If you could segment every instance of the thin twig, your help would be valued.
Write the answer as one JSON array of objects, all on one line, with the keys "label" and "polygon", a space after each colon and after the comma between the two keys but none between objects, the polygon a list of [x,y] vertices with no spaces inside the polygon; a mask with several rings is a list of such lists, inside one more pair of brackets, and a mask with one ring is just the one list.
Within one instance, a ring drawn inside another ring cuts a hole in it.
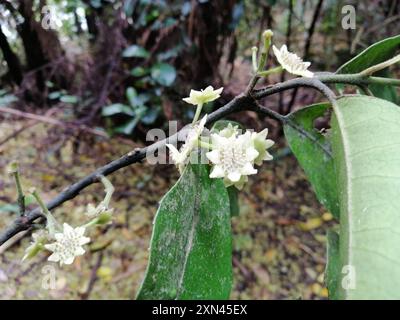
[{"label": "thin twig", "polygon": [[26,112],[7,107],[1,107],[0,110],[1,113],[6,113],[11,114],[18,117],[21,117],[41,122],[47,123],[53,125],[65,127],[70,128],[75,128],[96,135],[104,137],[109,137],[106,133],[100,130],[93,129],[86,126],[79,125],[69,122],[65,122],[49,117]]},{"label": "thin twig", "polygon": [[102,251],[100,251],[98,256],[97,259],[96,263],[93,268],[91,272],[91,274],[87,289],[86,290],[81,296],[82,300],[87,300],[89,297],[94,287],[94,285],[98,278],[97,273],[97,272],[101,266],[104,254],[104,252]]}]

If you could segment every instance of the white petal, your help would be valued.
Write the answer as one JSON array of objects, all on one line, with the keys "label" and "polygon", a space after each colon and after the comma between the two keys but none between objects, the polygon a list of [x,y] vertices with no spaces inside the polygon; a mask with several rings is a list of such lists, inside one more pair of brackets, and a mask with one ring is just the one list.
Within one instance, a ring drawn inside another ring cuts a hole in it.
[{"label": "white petal", "polygon": [[275,57],[278,59],[278,62],[281,56],[281,53],[278,48],[274,45],[272,46]]},{"label": "white petal", "polygon": [[187,103],[195,105],[197,104],[192,98],[189,97],[181,99]]},{"label": "white petal", "polygon": [[246,163],[242,169],[241,171],[242,175],[250,175],[255,174],[257,173],[257,169],[254,168],[251,163]]},{"label": "white petal", "polygon": [[211,139],[213,147],[225,146],[230,140],[227,138],[221,136],[217,134],[211,134]]},{"label": "white petal", "polygon": [[257,158],[257,157],[259,154],[259,152],[255,149],[253,147],[246,149],[246,156],[248,161],[252,161]]},{"label": "white petal", "polygon": [[232,182],[236,182],[240,180],[241,174],[239,172],[235,171],[234,172],[230,172],[228,175],[228,180],[229,178]]},{"label": "white petal", "polygon": [[209,93],[213,92],[214,91],[213,86],[210,85],[206,87],[203,91],[203,92],[208,94]]},{"label": "white petal", "polygon": [[74,229],[76,230],[75,231],[78,236],[83,236],[83,235],[85,232],[85,228],[83,227],[78,227]]},{"label": "white petal", "polygon": [[206,157],[213,163],[216,164],[220,163],[219,151],[218,150],[214,150],[206,153]]},{"label": "white petal", "polygon": [[56,243],[51,243],[53,244],[45,244],[44,246],[46,249],[50,251],[54,251],[56,247]]},{"label": "white petal", "polygon": [[214,91],[216,94],[220,95],[222,93],[223,89],[223,87],[220,88]]},{"label": "white petal", "polygon": [[263,139],[263,140],[267,137],[268,133],[268,128],[265,128],[265,129],[258,133],[257,136],[259,138]]},{"label": "white petal", "polygon": [[269,139],[268,138],[265,142],[265,148],[269,148],[275,144],[275,142],[273,140]]},{"label": "white petal", "polygon": [[273,160],[273,157],[270,153],[266,152],[264,159],[264,160],[268,161]]},{"label": "white petal", "polygon": [[220,178],[224,177],[224,171],[222,167],[217,165],[213,167],[210,174],[210,178]]},{"label": "white petal", "polygon": [[63,260],[63,263],[67,265],[69,265],[73,263],[75,257],[73,256],[68,257],[67,259]]},{"label": "white petal", "polygon": [[58,262],[60,259],[60,257],[58,253],[54,253],[48,257],[48,261]]},{"label": "white petal", "polygon": [[69,224],[65,223],[64,222],[63,227],[64,234],[67,233],[69,233],[74,231],[73,229]]},{"label": "white petal", "polygon": [[88,237],[81,237],[79,240],[79,244],[82,245],[86,244],[90,242],[90,238]]},{"label": "white petal", "polygon": [[54,236],[57,241],[61,241],[64,237],[64,234],[62,233],[55,233],[55,235]]},{"label": "white petal", "polygon": [[84,254],[85,252],[85,250],[81,247],[77,247],[79,248],[76,248],[74,254],[76,255],[74,256],[79,256]]}]

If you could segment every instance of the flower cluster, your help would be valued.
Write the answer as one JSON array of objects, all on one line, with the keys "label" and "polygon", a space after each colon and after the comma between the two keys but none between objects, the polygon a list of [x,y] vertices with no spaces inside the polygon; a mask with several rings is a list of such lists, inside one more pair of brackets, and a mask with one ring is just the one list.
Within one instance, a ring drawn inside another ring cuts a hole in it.
[{"label": "flower cluster", "polygon": [[90,242],[90,238],[84,235],[88,227],[95,225],[102,225],[108,223],[112,220],[113,209],[109,208],[109,204],[114,188],[109,180],[102,176],[101,180],[105,188],[106,194],[104,200],[96,207],[92,204],[88,204],[86,215],[92,219],[83,226],[73,227],[66,223],[61,227],[57,222],[52,214],[48,210],[41,199],[35,191],[32,192],[42,209],[47,221],[46,228],[33,233],[32,236],[32,241],[29,247],[25,250],[25,254],[22,260],[31,258],[43,250],[47,250],[53,253],[48,257],[48,261],[58,262],[60,265],[67,264],[72,264],[75,258],[85,253],[83,246]]},{"label": "flower cluster", "polygon": [[275,143],[271,140],[266,138],[269,129],[265,129],[259,133],[247,131],[243,134],[239,134],[237,127],[232,126],[211,135],[211,151],[206,153],[207,158],[212,162],[212,169],[210,175],[211,178],[222,178],[226,187],[233,185],[240,190],[248,180],[248,176],[258,173],[254,167],[254,165],[261,165],[263,160],[273,160],[267,149]]},{"label": "flower cluster", "polygon": [[[224,128],[216,133],[212,133],[208,143],[201,138],[207,118],[206,114],[199,123],[192,124],[190,128],[183,146],[178,150],[173,144],[167,144],[172,159],[181,173],[189,162],[191,153],[198,148],[207,148],[206,158],[209,160],[212,166],[210,178],[223,178],[225,186],[234,186],[240,190],[248,180],[248,176],[258,173],[253,165],[261,165],[264,160],[273,160],[271,155],[267,150],[275,143],[271,140],[266,138],[269,129],[265,129],[259,133],[247,131],[241,135],[237,126],[232,126],[231,122]],[[184,100],[193,104],[206,102],[214,99],[220,95],[222,88],[214,91],[211,86],[201,91],[191,91],[190,97]]]}]

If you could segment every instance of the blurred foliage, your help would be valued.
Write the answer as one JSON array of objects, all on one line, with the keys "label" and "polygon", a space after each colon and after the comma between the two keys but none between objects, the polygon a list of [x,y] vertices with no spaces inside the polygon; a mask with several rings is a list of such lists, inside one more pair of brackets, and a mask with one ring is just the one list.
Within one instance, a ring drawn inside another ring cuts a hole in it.
[{"label": "blurred foliage", "polygon": [[[223,1],[159,0],[155,1],[143,0],[40,0],[1,0],[0,6],[1,33],[6,41],[1,43],[0,57],[6,59],[0,65],[0,85],[20,99],[20,107],[29,109],[66,106],[70,117],[70,112],[85,123],[104,125],[110,133],[121,133],[141,139],[149,126],[163,127],[165,120],[179,119],[186,122],[194,111],[180,100],[192,89],[200,89],[210,84],[227,87],[223,94],[227,99],[241,92],[242,86],[235,86],[234,70],[250,63],[251,47],[259,42],[262,31],[267,28],[274,30],[274,42],[279,46],[285,43],[293,50],[313,62],[312,68],[316,70],[333,71],[351,56],[380,39],[396,34],[400,26],[400,2],[395,0],[377,0],[365,2],[336,0],[235,0]],[[350,4],[356,8],[357,26],[355,30],[344,30],[341,26],[342,6]],[[42,29],[44,15],[43,8],[46,4],[51,8],[56,29]],[[127,95],[128,88],[134,89],[138,97],[147,97],[145,102],[132,104]],[[250,73],[239,70],[245,83]],[[210,107],[207,112],[223,103],[223,99]]]}]

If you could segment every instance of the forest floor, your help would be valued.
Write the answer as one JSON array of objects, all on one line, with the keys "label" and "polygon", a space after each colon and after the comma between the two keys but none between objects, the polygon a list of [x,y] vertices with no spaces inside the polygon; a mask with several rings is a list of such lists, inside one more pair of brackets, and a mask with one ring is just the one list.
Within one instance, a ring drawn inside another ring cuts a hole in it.
[{"label": "forest floor", "polygon": [[[323,282],[325,261],[326,231],[333,225],[332,216],[319,205],[301,169],[292,155],[286,155],[275,161],[265,163],[240,194],[240,216],[232,218],[233,236],[233,248],[234,283],[231,299],[325,299],[328,294]],[[0,254],[0,299],[133,299],[143,278],[149,253],[148,249],[152,226],[152,221],[160,199],[176,180],[179,175],[173,165],[151,166],[145,163],[132,165],[109,176],[116,189],[112,202],[115,212],[115,223],[106,230],[102,227],[91,231],[90,236],[93,240],[87,254],[76,259],[73,265],[60,267],[47,261],[47,253],[41,253],[30,261],[20,262],[30,241],[28,235]],[[43,198],[49,200],[71,183],[91,172],[96,168],[131,150],[133,146],[115,138],[108,140],[81,135],[75,138],[63,138],[62,129],[38,124],[27,129],[0,147],[0,229],[4,228],[15,216],[9,204],[15,202],[16,197],[13,182],[2,169],[13,159],[19,159],[25,188],[33,186],[40,190]],[[94,185],[83,191],[79,196],[53,211],[59,221],[77,225],[83,222],[83,213],[88,202],[97,203],[103,199],[102,185]],[[0,122],[0,140],[27,123],[22,122]],[[55,289],[48,289],[47,285],[52,278],[54,270]],[[276,154],[284,144],[280,143],[271,153]]]}]

